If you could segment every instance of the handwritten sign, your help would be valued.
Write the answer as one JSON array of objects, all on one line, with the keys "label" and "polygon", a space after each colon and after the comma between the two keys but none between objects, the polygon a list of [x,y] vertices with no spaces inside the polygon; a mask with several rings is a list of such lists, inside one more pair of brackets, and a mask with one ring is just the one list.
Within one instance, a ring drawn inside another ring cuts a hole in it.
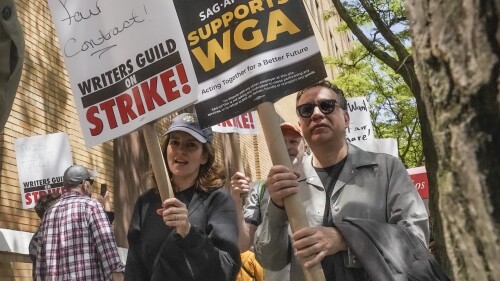
[{"label": "handwritten sign", "polygon": [[352,98],[347,98],[348,114],[349,112],[350,122],[349,126],[346,131],[346,137],[349,142],[359,141],[370,140],[374,139],[374,135],[373,131],[372,122],[369,109],[369,104],[365,97],[356,97]]},{"label": "handwritten sign", "polygon": [[422,167],[411,168],[407,170],[414,184],[422,199],[428,199],[429,197],[429,190],[427,174],[425,167],[426,166],[422,166]]},{"label": "handwritten sign", "polygon": [[303,3],[299,1],[271,1],[251,2],[240,0],[209,1],[185,0],[164,1],[160,0],[92,0],[88,1],[70,0],[49,0],[49,5],[60,43],[61,51],[67,67],[86,144],[90,146],[126,134],[142,125],[180,109],[198,100],[195,106],[202,127],[208,127],[249,111],[260,103],[273,102],[284,96],[291,94],[327,76],[319,49]]},{"label": "handwritten sign", "polygon": [[225,133],[251,134],[258,134],[258,130],[257,125],[255,121],[255,112],[251,111],[237,116],[211,127],[214,132]]},{"label": "handwritten sign", "polygon": [[175,5],[190,53],[192,62],[199,84],[200,94],[199,99],[195,106],[198,116],[203,116],[199,125],[206,127],[219,123],[251,110],[260,103],[271,102],[302,89],[326,77],[326,73],[319,48],[305,8],[302,1],[267,1],[209,0],[205,1],[193,0],[174,0]]},{"label": "handwritten sign", "polygon": [[62,54],[66,65],[86,145],[91,146],[120,136],[130,132],[141,126],[195,102],[197,98],[197,81],[176,12],[172,2],[160,0],[91,0],[87,1],[73,0],[49,0],[49,6],[56,29]]},{"label": "handwritten sign", "polygon": [[72,165],[72,159],[69,139],[67,133],[57,133],[47,135],[16,139],[14,142],[19,180],[22,199],[23,208],[33,208],[38,200],[39,197],[45,194],[55,192],[63,193],[63,175],[65,170]]}]

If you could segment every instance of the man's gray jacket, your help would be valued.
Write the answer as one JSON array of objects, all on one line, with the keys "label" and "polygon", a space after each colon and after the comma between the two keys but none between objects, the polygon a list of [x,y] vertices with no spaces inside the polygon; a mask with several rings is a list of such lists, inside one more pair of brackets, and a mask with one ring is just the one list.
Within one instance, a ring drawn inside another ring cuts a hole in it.
[{"label": "man's gray jacket", "polygon": [[[428,243],[429,235],[428,216],[425,206],[404,166],[398,158],[386,154],[367,152],[353,145],[349,144],[347,159],[335,185],[330,200],[330,209],[334,224],[341,222],[344,217],[368,219],[382,223],[397,224],[406,227],[425,243]],[[288,224],[286,212],[270,202],[261,226],[262,230],[258,236],[255,245],[256,256],[263,267],[273,270],[278,270],[291,261],[291,281],[304,280],[303,273],[292,252],[290,239],[287,232]],[[326,194],[325,189],[312,164],[312,156],[308,156],[303,163],[303,176],[306,180],[299,183],[299,192],[310,226],[322,226],[326,200]]]}]

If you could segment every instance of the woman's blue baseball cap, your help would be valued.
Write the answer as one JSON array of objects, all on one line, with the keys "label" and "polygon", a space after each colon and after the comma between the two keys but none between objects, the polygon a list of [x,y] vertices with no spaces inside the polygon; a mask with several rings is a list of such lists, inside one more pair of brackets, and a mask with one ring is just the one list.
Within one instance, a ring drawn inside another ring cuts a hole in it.
[{"label": "woman's blue baseball cap", "polygon": [[211,128],[201,129],[199,125],[198,120],[196,115],[192,113],[182,113],[172,119],[171,123],[164,136],[172,132],[177,131],[182,131],[190,134],[196,139],[202,143],[211,142],[213,138],[213,133]]}]

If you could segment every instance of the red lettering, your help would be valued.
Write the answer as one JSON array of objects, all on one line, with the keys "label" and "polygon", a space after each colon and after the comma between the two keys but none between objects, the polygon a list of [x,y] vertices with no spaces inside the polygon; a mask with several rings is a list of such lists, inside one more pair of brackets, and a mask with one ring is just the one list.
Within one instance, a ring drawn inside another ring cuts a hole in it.
[{"label": "red lettering", "polygon": [[[86,112],[86,117],[89,125],[90,135],[95,136],[100,135],[104,130],[105,123],[111,129],[117,128],[119,124],[127,124],[148,112],[164,105],[181,97],[179,81],[182,83],[182,92],[186,94],[190,92],[190,87],[188,84],[188,79],[183,64],[179,64],[172,68],[167,70],[160,74],[142,82],[138,85],[133,86],[130,90],[122,93],[113,98],[89,107]],[[231,122],[227,121],[221,126],[232,126]],[[160,80],[161,88],[158,84],[158,76]],[[160,93],[162,89],[165,93]]]},{"label": "red lettering", "polygon": [[176,64],[176,68],[178,75],[180,83],[185,85],[182,86],[182,92],[185,94],[189,94],[191,90],[191,89],[190,85],[186,84],[188,81],[187,75],[186,74],[185,69],[182,63],[177,65]]},{"label": "red lettering", "polygon": [[235,127],[240,128],[242,128],[241,121],[240,123],[239,117],[238,115],[238,117],[234,117],[233,119],[233,123]]},{"label": "red lettering", "polygon": [[157,77],[154,77],[149,80],[150,84],[149,86],[146,80],[145,82],[144,82],[140,84],[148,111],[151,111],[155,109],[155,105],[153,103],[154,100],[159,106],[166,104],[166,103],[157,92]]},{"label": "red lettering", "polygon": [[253,115],[252,112],[249,112],[248,115],[251,128],[252,129],[254,129]]},{"label": "red lettering", "polygon": [[225,122],[221,123],[223,127],[232,127],[231,121],[230,120],[226,120],[228,121],[223,121]]},{"label": "red lettering", "polygon": [[87,121],[95,127],[89,129],[92,136],[96,136],[102,133],[103,129],[103,123],[101,119],[95,116],[99,113],[99,110],[97,106],[92,106],[88,108],[86,115]]},{"label": "red lettering", "polygon": [[35,203],[38,202],[39,196],[39,192],[35,192],[37,191],[33,192],[34,200]]},{"label": "red lettering", "polygon": [[243,115],[239,115],[241,116],[242,124],[243,128],[248,128],[246,129],[250,128],[248,121],[249,121],[246,115],[247,114],[241,114]]},{"label": "red lettering", "polygon": [[111,129],[116,128],[117,126],[117,122],[114,113],[113,108],[116,104],[114,99],[111,99],[100,104],[100,109],[105,111],[106,116],[108,120],[108,123]]},{"label": "red lettering", "polygon": [[136,86],[132,88],[132,92],[134,96],[135,104],[139,115],[141,115],[145,114],[145,111],[140,92],[137,86]]},{"label": "red lettering", "polygon": [[60,193],[62,194],[67,193],[67,190],[63,188],[51,188],[53,189],[36,191],[28,193],[25,194],[26,205],[30,205],[34,203],[36,204],[40,198],[44,196],[45,195],[53,193]]},{"label": "red lettering", "polygon": [[180,83],[183,84],[188,82],[187,76],[183,65],[182,63],[177,65],[176,64],[176,68],[178,75]]},{"label": "red lettering", "polygon": [[31,193],[26,193],[25,195],[26,205],[31,205],[33,202],[31,197]]},{"label": "red lettering", "polygon": [[129,117],[133,120],[137,118],[137,116],[135,112],[134,112],[132,108],[133,102],[131,96],[127,93],[126,92],[116,97],[116,102],[121,119],[122,123],[123,124],[127,124],[129,121]]},{"label": "red lettering", "polygon": [[180,92],[177,90],[173,91],[173,88],[177,86],[177,84],[175,80],[171,80],[171,79],[174,75],[174,73],[172,69],[170,69],[160,74],[160,77],[167,100],[169,102],[176,99],[180,97]]}]

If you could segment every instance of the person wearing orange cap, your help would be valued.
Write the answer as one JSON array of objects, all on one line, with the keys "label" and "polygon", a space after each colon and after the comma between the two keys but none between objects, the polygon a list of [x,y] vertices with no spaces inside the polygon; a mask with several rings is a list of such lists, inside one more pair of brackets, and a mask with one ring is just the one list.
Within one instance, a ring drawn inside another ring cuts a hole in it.
[{"label": "person wearing orange cap", "polygon": [[[249,254],[245,252],[248,251],[253,243],[255,234],[262,221],[262,216],[267,208],[269,196],[264,185],[264,181],[259,181],[250,188],[250,179],[240,172],[236,172],[231,179],[231,194],[237,210],[239,229],[239,241],[240,253]],[[306,151],[306,144],[297,125],[287,122],[283,122],[280,126],[284,138],[287,151],[293,166],[299,171]],[[279,271],[264,270],[265,281],[270,281],[277,280],[282,281],[289,280],[289,269],[287,267]],[[243,208],[242,204],[241,195],[250,192],[247,203]]]}]

